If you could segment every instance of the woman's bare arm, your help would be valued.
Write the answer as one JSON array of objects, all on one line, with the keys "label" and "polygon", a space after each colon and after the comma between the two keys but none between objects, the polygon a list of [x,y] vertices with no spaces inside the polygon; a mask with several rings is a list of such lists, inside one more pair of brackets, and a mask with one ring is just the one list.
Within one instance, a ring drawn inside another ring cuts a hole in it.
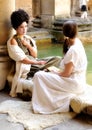
[{"label": "woman's bare arm", "polygon": [[62,70],[60,71],[52,70],[51,72],[59,75],[63,77],[68,77],[72,74],[73,70],[74,67],[72,62],[71,62],[67,64],[65,64],[65,68],[62,72]]},{"label": "woman's bare arm", "polygon": [[[26,56],[23,60],[19,61],[25,64],[39,64],[39,65],[47,63],[44,61],[31,60]],[[11,45],[15,45],[18,46],[18,45],[15,39],[13,37],[10,42]]]}]

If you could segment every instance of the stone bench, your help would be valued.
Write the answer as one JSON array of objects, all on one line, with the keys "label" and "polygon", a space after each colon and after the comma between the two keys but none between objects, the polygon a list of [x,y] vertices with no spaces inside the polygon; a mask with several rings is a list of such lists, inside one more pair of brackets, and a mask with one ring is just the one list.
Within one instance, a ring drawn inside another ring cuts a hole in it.
[{"label": "stone bench", "polygon": [[71,99],[70,105],[74,112],[78,113],[78,114],[82,112],[85,113],[90,114],[88,115],[92,115],[92,86],[88,85],[87,87],[88,87],[86,92],[85,93],[80,95],[81,96],[76,96],[72,98],[74,99]]}]

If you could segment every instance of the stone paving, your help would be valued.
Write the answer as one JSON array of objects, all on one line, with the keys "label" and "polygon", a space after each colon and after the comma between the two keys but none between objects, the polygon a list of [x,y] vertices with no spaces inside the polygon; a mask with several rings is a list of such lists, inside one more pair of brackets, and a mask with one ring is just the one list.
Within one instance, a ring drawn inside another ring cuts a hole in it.
[{"label": "stone paving", "polygon": [[[5,114],[0,114],[0,130],[24,130],[24,129],[23,125],[18,123],[14,123],[7,121],[7,116],[9,115]],[[21,100],[16,98],[11,98],[6,92],[2,91],[0,93],[0,103],[8,99],[15,100]]]},{"label": "stone paving", "polygon": [[[87,115],[81,114],[79,115],[73,119],[69,120],[69,121],[59,124],[55,126],[50,127],[43,130],[92,130],[92,117]],[[0,114],[0,130],[25,130],[22,124],[16,123],[12,123],[7,121],[7,116],[9,115],[5,114]],[[1,91],[0,94],[0,102],[4,101],[8,99],[15,100],[20,100],[22,99],[15,98],[11,98],[8,94],[7,92],[3,91]]]}]

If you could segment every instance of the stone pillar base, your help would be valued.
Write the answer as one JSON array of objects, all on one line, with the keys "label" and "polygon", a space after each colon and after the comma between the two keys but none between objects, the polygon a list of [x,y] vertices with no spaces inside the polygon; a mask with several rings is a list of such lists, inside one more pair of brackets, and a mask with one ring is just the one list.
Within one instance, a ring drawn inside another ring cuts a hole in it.
[{"label": "stone pillar base", "polygon": [[6,82],[7,76],[10,70],[11,66],[11,62],[8,60],[10,60],[9,57],[0,57],[0,90],[4,89]]}]

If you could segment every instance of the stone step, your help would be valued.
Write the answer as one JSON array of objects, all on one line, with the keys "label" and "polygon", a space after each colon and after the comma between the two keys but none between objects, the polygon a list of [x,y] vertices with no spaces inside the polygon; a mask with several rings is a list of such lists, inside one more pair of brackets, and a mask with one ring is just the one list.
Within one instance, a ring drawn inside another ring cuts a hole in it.
[{"label": "stone step", "polygon": [[39,30],[33,31],[28,32],[27,34],[33,38],[36,42],[37,43],[42,43],[43,41],[43,43],[47,42],[51,42],[51,40],[53,37],[48,30],[40,29]]},{"label": "stone step", "polygon": [[44,31],[38,30],[40,31],[36,31],[28,32],[29,35],[33,37],[45,36],[49,35],[49,32],[48,31]]}]

